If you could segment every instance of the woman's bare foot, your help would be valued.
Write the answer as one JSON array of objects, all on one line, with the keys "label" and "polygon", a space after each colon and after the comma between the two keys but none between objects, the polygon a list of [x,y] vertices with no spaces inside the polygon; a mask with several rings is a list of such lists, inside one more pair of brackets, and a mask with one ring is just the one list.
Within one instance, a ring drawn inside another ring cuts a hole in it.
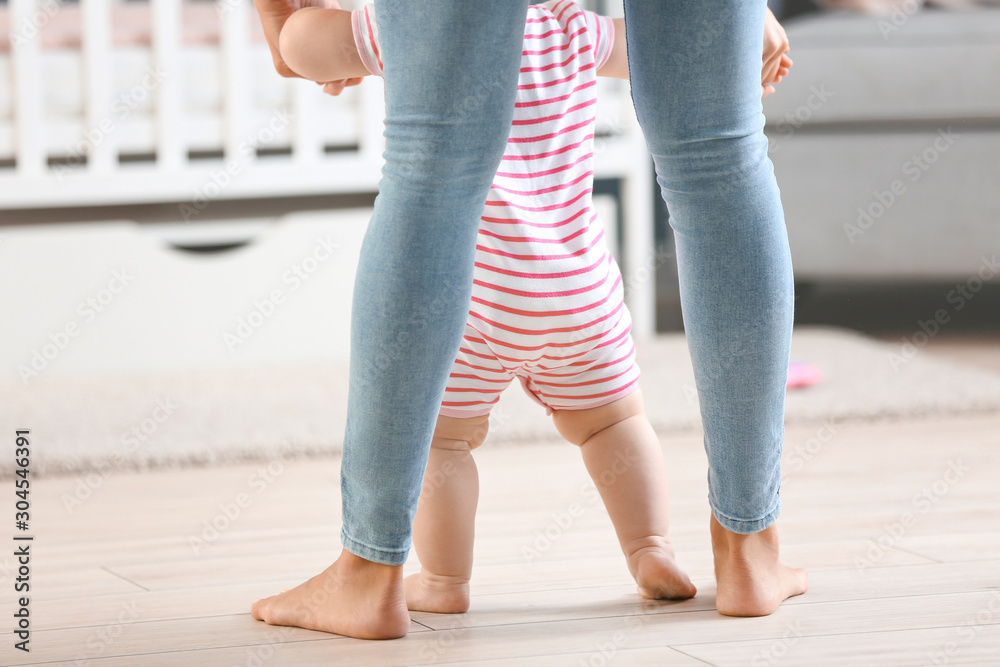
[{"label": "woman's bare foot", "polygon": [[404,580],[406,603],[409,610],[418,611],[453,614],[464,613],[468,610],[470,603],[470,593],[468,580],[458,580],[454,577],[435,575],[423,570],[419,573],[408,576]]},{"label": "woman's bare foot", "polygon": [[250,607],[254,618],[272,625],[292,626],[366,639],[391,639],[405,636],[410,626],[404,595],[401,566],[388,566],[368,561],[344,550],[338,560],[325,570],[302,584],[277,595],[259,600]]},{"label": "woman's bare foot", "polygon": [[805,570],[790,568],[780,563],[777,527],[773,525],[758,533],[743,535],[726,530],[712,515],[710,528],[714,557],[717,592],[716,603],[719,613],[730,616],[764,616],[773,613],[785,599],[805,593],[808,587],[808,577]]},{"label": "woman's bare foot", "polygon": [[650,537],[637,540],[628,545],[627,558],[628,567],[637,584],[639,596],[650,599],[684,599],[693,597],[697,590],[686,573],[677,565],[672,545],[663,537]]}]

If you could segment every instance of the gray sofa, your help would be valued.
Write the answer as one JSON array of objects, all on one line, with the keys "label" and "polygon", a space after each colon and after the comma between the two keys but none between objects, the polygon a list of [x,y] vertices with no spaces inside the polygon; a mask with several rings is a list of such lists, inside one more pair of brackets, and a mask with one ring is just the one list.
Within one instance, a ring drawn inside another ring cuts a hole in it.
[{"label": "gray sofa", "polygon": [[810,14],[786,24],[794,65],[790,75],[764,103],[771,154],[782,195],[797,280],[802,283],[836,280],[894,281],[899,280],[1000,280],[1000,268],[991,260],[1000,258],[1000,8],[956,12],[929,10],[883,18],[856,14]]}]

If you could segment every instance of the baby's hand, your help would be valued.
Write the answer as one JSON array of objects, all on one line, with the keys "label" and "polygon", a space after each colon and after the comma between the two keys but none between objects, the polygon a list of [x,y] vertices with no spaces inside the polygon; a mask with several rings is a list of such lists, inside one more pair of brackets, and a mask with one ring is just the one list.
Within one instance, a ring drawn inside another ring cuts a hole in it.
[{"label": "baby's hand", "polygon": [[341,94],[346,87],[359,85],[363,81],[363,77],[354,77],[330,82],[317,82],[320,86],[321,84],[323,92],[332,96],[337,96]]}]

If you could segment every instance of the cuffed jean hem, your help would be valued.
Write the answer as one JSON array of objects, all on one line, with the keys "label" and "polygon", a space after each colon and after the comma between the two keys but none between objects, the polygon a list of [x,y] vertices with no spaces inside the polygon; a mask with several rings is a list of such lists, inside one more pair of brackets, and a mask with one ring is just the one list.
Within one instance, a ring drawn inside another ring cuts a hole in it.
[{"label": "cuffed jean hem", "polygon": [[348,551],[357,556],[373,562],[391,566],[400,566],[404,564],[408,556],[409,551],[409,547],[402,550],[386,550],[362,543],[355,540],[348,535],[345,527],[341,533],[341,539],[343,547]]},{"label": "cuffed jean hem", "polygon": [[737,534],[746,535],[759,532],[764,530],[773,524],[777,519],[781,511],[781,503],[779,498],[772,510],[768,512],[765,516],[759,519],[750,521],[732,518],[723,514],[710,502],[712,513],[723,528]]}]

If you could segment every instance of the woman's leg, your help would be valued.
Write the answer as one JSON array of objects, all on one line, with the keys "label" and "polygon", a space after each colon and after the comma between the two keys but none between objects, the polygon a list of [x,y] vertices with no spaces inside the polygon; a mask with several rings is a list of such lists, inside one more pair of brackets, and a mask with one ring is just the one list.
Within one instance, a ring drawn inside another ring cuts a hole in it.
[{"label": "woman's leg", "polygon": [[450,369],[458,351],[470,303],[475,242],[482,209],[506,144],[512,118],[527,2],[469,3],[385,0],[375,5],[385,76],[386,100],[386,161],[373,216],[362,247],[353,300],[349,402],[342,469],[344,547],[367,560],[399,566],[405,561],[429,446]]},{"label": "woman's leg", "polygon": [[[650,2],[626,0],[626,21],[630,71],[635,108],[654,162],[676,241],[683,316],[699,394],[709,465],[709,489],[719,586],[718,605],[724,613],[746,614],[769,613],[786,596],[804,592],[804,573],[777,568],[777,535],[772,525],[779,514],[780,459],[783,433],[784,396],[792,323],[793,293],[792,270],[781,204],[763,132],[760,79],[765,4],[763,0],[725,0]],[[753,596],[766,598],[743,605],[734,591],[743,590],[728,579],[730,567],[728,536],[745,545],[750,534],[773,543],[773,563],[766,566],[774,580]]]},{"label": "woman's leg", "polygon": [[471,291],[474,250],[479,218],[505,146],[513,113],[527,1],[478,3],[453,0],[381,0],[376,3],[376,19],[385,76],[386,99],[385,164],[374,214],[364,241],[356,279],[352,322],[350,385],[342,471],[344,554],[329,569],[297,588],[254,604],[253,615],[272,624],[295,625],[355,636],[401,636],[410,625],[404,602],[401,569],[410,547],[411,529],[434,425],[446,383],[464,329]]},{"label": "woman's leg", "polygon": [[418,507],[413,525],[414,548],[421,564],[421,571],[406,578],[404,582],[407,605],[410,610],[440,613],[463,613],[468,610],[470,599],[469,582],[472,574],[476,512],[479,493],[478,471],[472,453],[485,439],[488,430],[489,416],[458,418],[442,416],[438,418],[430,450]]}]

